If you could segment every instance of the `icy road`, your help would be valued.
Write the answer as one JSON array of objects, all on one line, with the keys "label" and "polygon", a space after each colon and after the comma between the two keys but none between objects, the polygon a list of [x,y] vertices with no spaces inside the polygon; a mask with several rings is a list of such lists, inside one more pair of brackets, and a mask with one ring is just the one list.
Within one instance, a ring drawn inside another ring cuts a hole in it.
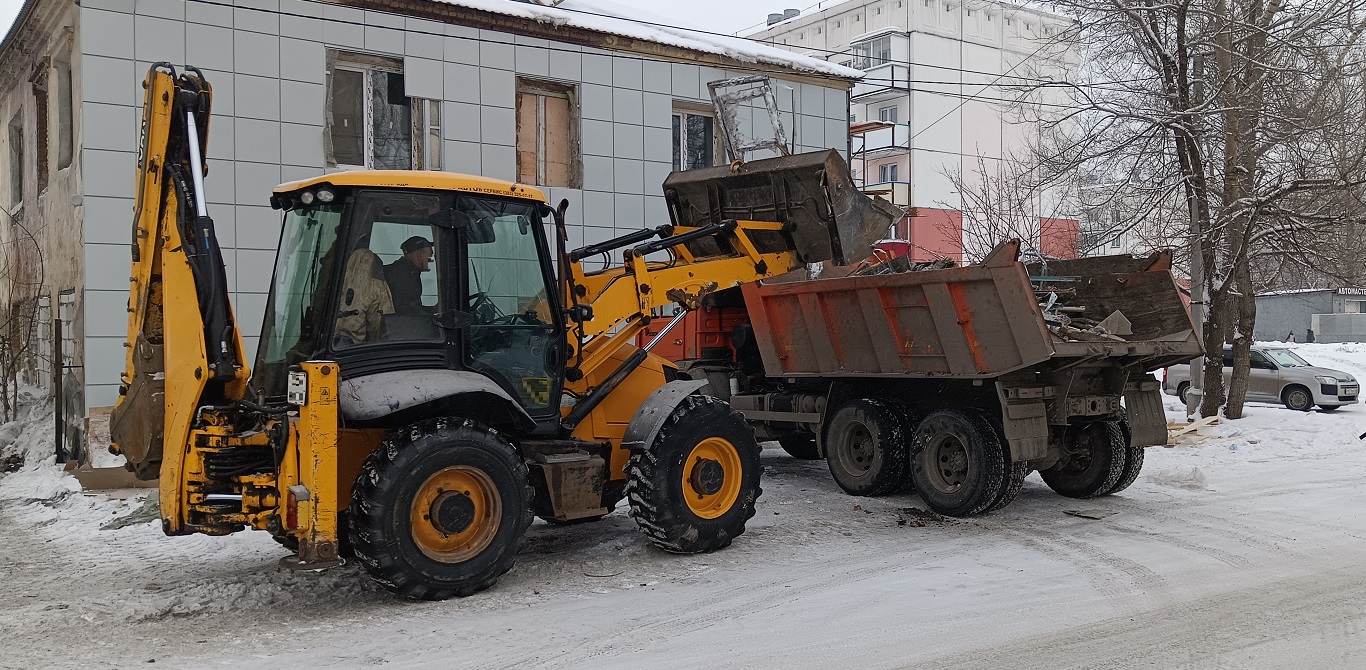
[{"label": "icy road", "polygon": [[[1268,405],[1253,405],[1245,420],[1224,423],[1191,444],[1149,450],[1143,477],[1123,494],[1090,502],[1060,498],[1032,476],[1017,501],[1001,512],[971,520],[944,520],[925,514],[914,494],[860,500],[840,493],[820,463],[794,461],[778,450],[765,450],[764,494],[750,530],[727,551],[679,558],[650,549],[621,511],[602,522],[558,530],[537,522],[517,566],[493,589],[468,599],[434,603],[401,602],[381,592],[353,567],[320,574],[295,574],[275,567],[283,552],[265,533],[167,539],[153,522],[105,532],[99,526],[140,506],[137,498],[81,494],[52,466],[33,464],[0,480],[0,667],[27,668],[682,668],[1366,668],[1366,441],[1366,406],[1303,414]],[[1366,345],[1299,345],[1308,360],[1366,377]]]}]

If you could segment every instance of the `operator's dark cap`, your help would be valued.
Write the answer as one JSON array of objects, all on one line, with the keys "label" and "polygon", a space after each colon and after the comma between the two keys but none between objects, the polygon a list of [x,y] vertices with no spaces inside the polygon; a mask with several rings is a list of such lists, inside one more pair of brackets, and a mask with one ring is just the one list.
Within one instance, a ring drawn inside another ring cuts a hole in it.
[{"label": "operator's dark cap", "polygon": [[404,241],[401,245],[401,249],[404,254],[411,253],[420,249],[432,247],[434,246],[432,242],[420,236],[413,236]]}]

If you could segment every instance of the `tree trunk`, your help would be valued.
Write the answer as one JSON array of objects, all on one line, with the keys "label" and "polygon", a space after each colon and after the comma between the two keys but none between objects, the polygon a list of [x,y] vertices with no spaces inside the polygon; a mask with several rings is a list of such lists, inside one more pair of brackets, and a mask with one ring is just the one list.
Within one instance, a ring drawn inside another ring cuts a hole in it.
[{"label": "tree trunk", "polygon": [[1232,341],[1233,367],[1224,414],[1229,419],[1242,419],[1250,375],[1250,352],[1252,344],[1256,313],[1255,296],[1248,262],[1242,262],[1237,266],[1235,277],[1238,294],[1235,301],[1237,306],[1235,334]]},{"label": "tree trunk", "polygon": [[1228,287],[1225,285],[1210,291],[1210,303],[1203,335],[1205,352],[1204,379],[1204,386],[1200,412],[1202,417],[1217,416],[1225,400],[1225,390],[1223,378],[1223,360],[1222,351],[1225,340],[1226,324],[1228,311],[1226,306],[1230,298]]}]

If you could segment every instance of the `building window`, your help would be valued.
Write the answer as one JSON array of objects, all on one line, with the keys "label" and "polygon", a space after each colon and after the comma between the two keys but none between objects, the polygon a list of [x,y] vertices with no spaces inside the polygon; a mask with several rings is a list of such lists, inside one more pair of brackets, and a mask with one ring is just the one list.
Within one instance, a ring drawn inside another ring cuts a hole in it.
[{"label": "building window", "polygon": [[8,167],[9,181],[9,205],[10,213],[14,214],[22,206],[23,194],[22,186],[24,169],[24,139],[22,111],[15,113],[8,125],[9,163]]},{"label": "building window", "polygon": [[1110,247],[1114,249],[1117,249],[1121,247],[1122,236],[1115,238],[1111,240]]},{"label": "building window", "polygon": [[347,54],[336,57],[328,77],[328,138],[330,163],[342,168],[410,169],[414,167],[414,127],[413,100],[407,97],[401,63],[376,57]]},{"label": "building window", "polygon": [[883,122],[895,124],[897,121],[897,106],[890,106],[888,107],[879,108],[879,120]]},{"label": "building window", "polygon": [[413,143],[414,169],[429,170],[442,170],[442,153],[440,101],[413,98]]},{"label": "building window", "polygon": [[886,35],[879,38],[853,44],[852,49],[855,56],[855,61],[857,69],[866,69],[887,63],[891,58],[891,35]]},{"label": "building window", "polygon": [[517,172],[519,181],[542,186],[578,187],[577,130],[576,95],[573,87],[547,82],[519,79],[517,103]]},{"label": "building window", "polygon": [[885,183],[898,181],[898,165],[894,163],[892,164],[883,164],[879,166],[879,181]]},{"label": "building window", "polygon": [[713,166],[715,162],[715,146],[714,119],[710,115],[688,111],[675,111],[672,118],[673,142],[673,170],[678,171]]},{"label": "building window", "polygon": [[42,69],[32,83],[35,105],[35,149],[34,162],[37,192],[41,195],[47,188],[49,179],[48,148],[49,139],[48,130],[48,115],[50,90],[48,84],[48,73],[46,69]]},{"label": "building window", "polygon": [[55,72],[57,96],[57,169],[62,170],[71,166],[74,152],[72,77],[72,68],[68,57],[55,62]]}]

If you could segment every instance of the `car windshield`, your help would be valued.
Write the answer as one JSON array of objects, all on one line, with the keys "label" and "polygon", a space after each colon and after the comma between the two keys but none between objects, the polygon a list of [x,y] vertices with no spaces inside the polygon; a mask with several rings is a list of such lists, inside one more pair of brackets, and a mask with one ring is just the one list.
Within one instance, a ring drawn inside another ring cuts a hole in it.
[{"label": "car windshield", "polygon": [[1309,367],[1309,363],[1291,351],[1283,349],[1271,349],[1266,351],[1266,355],[1276,363],[1283,367]]}]

